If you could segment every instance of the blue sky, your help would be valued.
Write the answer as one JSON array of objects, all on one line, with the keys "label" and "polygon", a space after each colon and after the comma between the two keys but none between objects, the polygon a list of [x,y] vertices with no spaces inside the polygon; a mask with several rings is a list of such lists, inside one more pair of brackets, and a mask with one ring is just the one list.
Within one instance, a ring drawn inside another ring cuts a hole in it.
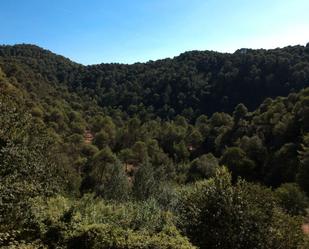
[{"label": "blue sky", "polygon": [[83,64],[93,64],[105,62],[117,62],[126,63],[141,62],[175,56],[185,51],[192,50],[213,50],[225,52],[233,52],[237,49],[245,47],[254,48],[271,48],[297,44],[306,44],[309,40],[309,0],[174,0],[13,0],[0,0],[0,44],[32,43],[41,46]]}]

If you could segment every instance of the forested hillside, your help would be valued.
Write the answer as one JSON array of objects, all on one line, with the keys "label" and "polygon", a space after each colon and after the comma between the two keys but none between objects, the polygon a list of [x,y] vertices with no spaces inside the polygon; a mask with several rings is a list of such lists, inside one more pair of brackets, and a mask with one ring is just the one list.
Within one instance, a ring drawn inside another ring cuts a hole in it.
[{"label": "forested hillside", "polygon": [[210,115],[216,111],[232,112],[237,104],[243,103],[251,110],[257,108],[266,97],[286,96],[292,92],[296,92],[308,85],[309,77],[309,47],[298,46],[269,50],[262,50],[241,49],[232,54],[225,54],[209,51],[197,51],[187,52],[175,58],[145,63],[137,63],[132,65],[114,64],[103,64],[84,67],[73,63],[66,59],[34,46],[25,45],[13,46],[4,46],[0,48],[0,52],[3,62],[19,64],[23,67],[30,67],[33,73],[38,73],[46,80],[60,86],[66,86],[71,91],[89,95],[102,107],[118,108],[130,115],[148,116],[154,114],[164,119],[174,118],[178,114],[182,115],[191,120],[202,114]]},{"label": "forested hillside", "polygon": [[175,58],[130,65],[118,64],[107,64],[84,66],[32,45],[0,46],[0,244],[5,248],[163,248],[223,248],[265,248],[308,249],[308,235],[303,234],[300,226],[306,222],[309,187],[309,45],[270,50],[241,49],[232,54],[203,51],[186,52]]}]

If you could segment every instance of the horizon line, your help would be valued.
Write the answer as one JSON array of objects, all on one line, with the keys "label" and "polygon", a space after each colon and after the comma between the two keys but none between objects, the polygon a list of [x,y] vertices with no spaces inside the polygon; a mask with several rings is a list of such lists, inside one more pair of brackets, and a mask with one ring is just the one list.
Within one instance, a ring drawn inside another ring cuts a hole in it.
[{"label": "horizon line", "polygon": [[183,52],[181,52],[176,55],[170,56],[168,56],[161,58],[137,61],[131,63],[121,62],[103,62],[90,64],[86,64],[78,61],[63,54],[53,50],[45,47],[45,46],[34,43],[16,43],[0,44],[0,46],[12,46],[10,47],[19,46],[34,46],[49,52],[55,55],[60,56],[76,64],[78,64],[84,66],[94,66],[104,64],[114,64],[125,65],[144,64],[165,60],[177,58],[183,54],[193,52],[211,52],[223,54],[233,54],[240,50],[265,50],[269,51],[271,50],[282,49],[290,47],[295,47],[300,46],[304,47],[309,46],[309,42],[305,43],[307,44],[298,44],[279,46],[274,47],[270,48],[262,48],[264,47],[259,48],[241,47],[237,49],[234,49],[234,51],[222,51],[211,49],[197,49],[187,50]]}]

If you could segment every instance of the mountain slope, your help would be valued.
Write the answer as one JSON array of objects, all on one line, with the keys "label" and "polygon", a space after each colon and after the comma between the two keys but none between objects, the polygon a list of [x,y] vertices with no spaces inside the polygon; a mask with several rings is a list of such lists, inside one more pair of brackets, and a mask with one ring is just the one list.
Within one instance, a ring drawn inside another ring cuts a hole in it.
[{"label": "mountain slope", "polygon": [[38,47],[29,45],[0,46],[0,64],[6,74],[10,77],[10,62],[28,66],[27,70],[40,75],[55,86],[64,86],[71,91],[83,96],[87,95],[92,98],[102,107],[117,108],[131,115],[136,114],[143,116],[153,114],[164,119],[173,118],[179,113],[191,120],[202,114],[209,115],[217,111],[231,112],[238,103],[244,103],[250,110],[254,110],[266,97],[286,96],[291,92],[295,92],[309,85],[309,44],[305,47],[301,46],[287,47],[282,49],[262,50],[241,49],[232,54],[225,54],[209,51],[201,52],[197,51],[187,52],[174,58],[145,63],[137,63],[132,65],[114,64],[104,64],[85,67],[74,63],[60,56],[55,55]]}]

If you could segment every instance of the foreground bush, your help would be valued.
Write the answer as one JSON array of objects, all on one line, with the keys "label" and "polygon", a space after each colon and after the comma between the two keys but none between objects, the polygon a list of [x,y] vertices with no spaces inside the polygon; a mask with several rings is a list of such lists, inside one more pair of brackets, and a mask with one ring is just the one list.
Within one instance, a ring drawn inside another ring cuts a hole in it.
[{"label": "foreground bush", "polygon": [[302,245],[304,237],[300,229],[302,220],[301,218],[296,216],[292,217],[287,214],[282,212],[277,206],[274,196],[270,189],[240,181],[236,185],[232,185],[231,176],[225,168],[219,170],[214,178],[208,181],[199,182],[194,185],[183,190],[179,208],[179,225],[183,231],[189,238],[192,243],[202,248],[213,249],[247,249],[251,248],[260,249],[270,249],[274,248],[295,249]]},{"label": "foreground bush", "polygon": [[162,211],[155,200],[151,200],[139,202],[114,203],[95,198],[91,195],[86,195],[78,200],[73,200],[59,196],[45,200],[41,198],[35,198],[32,202],[31,216],[29,220],[28,226],[32,228],[34,233],[47,245],[52,248],[103,249],[107,248],[122,249],[126,248],[153,249],[158,248],[163,249],[174,248],[185,249],[194,248],[186,237],[182,236],[173,224],[173,215],[168,211]]},{"label": "foreground bush", "polygon": [[82,231],[76,236],[70,239],[68,248],[73,249],[128,249],[126,248],[135,249],[168,249],[172,248],[183,249],[191,249],[196,248],[191,245],[187,238],[180,235],[176,228],[172,227],[167,228],[160,232],[154,235],[150,235],[146,233],[138,232],[130,230],[125,230],[121,228],[108,225],[100,224],[102,225],[93,225],[88,227],[84,227]]}]

